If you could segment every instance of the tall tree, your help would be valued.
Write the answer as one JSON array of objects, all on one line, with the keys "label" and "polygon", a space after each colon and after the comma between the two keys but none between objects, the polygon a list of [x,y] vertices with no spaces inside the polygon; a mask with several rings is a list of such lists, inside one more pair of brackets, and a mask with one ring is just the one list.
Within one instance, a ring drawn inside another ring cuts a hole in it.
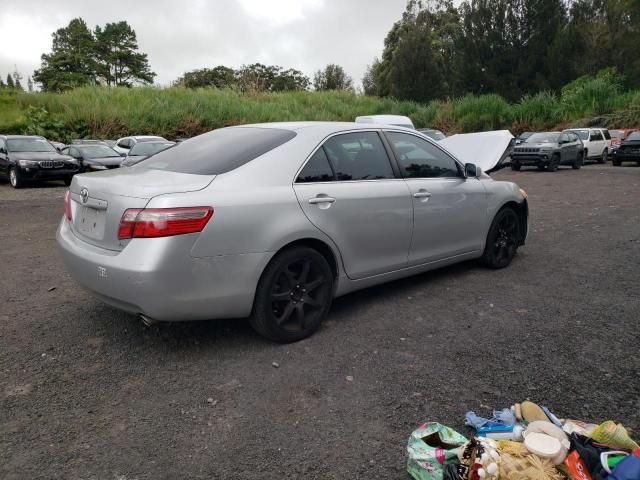
[{"label": "tall tree", "polygon": [[7,88],[10,89],[14,89],[14,82],[12,77],[11,74],[7,74],[6,85]]},{"label": "tall tree", "polygon": [[24,77],[18,72],[17,68],[14,68],[13,76],[14,82],[14,88],[19,91],[23,91],[24,90],[22,86],[21,81]]},{"label": "tall tree", "polygon": [[33,92],[34,88],[33,87],[33,82],[30,76],[29,76],[27,80],[28,91],[31,92]]},{"label": "tall tree", "polygon": [[41,68],[34,72],[33,79],[42,85],[42,89],[46,91],[61,91],[92,83],[95,78],[95,38],[82,18],[72,19],[67,27],[61,28],[52,34],[53,38],[52,50],[50,54],[43,54],[41,58]]},{"label": "tall tree", "polygon": [[350,76],[349,77],[341,66],[334,64],[329,64],[323,70],[318,70],[315,74],[313,83],[314,89],[319,91],[326,90],[353,90],[353,82]]},{"label": "tall tree", "polygon": [[2,89],[6,88],[6,86],[2,78],[0,78],[0,89]]},{"label": "tall tree", "polygon": [[190,88],[213,87],[218,88],[228,88],[233,87],[236,83],[235,73],[233,69],[220,65],[213,68],[204,68],[191,71],[185,73],[174,82],[173,84]]},{"label": "tall tree", "polygon": [[138,46],[136,34],[126,21],[121,21],[114,23],[107,23],[104,28],[97,26],[95,30],[96,52],[96,73],[99,80],[109,86],[130,86],[136,83],[152,83],[156,75],[150,68],[146,54],[138,52]]}]

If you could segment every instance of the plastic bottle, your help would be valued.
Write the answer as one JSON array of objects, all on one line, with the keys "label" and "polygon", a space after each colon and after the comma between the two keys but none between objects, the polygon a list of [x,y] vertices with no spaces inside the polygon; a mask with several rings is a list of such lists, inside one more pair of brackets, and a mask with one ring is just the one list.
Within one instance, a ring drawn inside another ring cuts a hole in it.
[{"label": "plastic bottle", "polygon": [[479,437],[483,437],[490,438],[494,440],[507,440],[518,441],[522,439],[522,434],[524,430],[522,426],[518,424],[512,427],[508,426],[480,427],[477,431]]},{"label": "plastic bottle", "polygon": [[640,449],[636,449],[632,454],[628,456],[618,464],[607,478],[607,480],[636,480],[640,479]]}]

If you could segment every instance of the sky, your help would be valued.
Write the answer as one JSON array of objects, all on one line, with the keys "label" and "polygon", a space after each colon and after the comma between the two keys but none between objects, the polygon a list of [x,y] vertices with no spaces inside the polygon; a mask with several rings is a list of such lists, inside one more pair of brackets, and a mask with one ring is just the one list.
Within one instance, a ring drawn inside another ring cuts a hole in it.
[{"label": "sky", "polygon": [[404,11],[406,0],[114,0],[23,0],[11,2],[3,1],[0,17],[0,77],[4,79],[15,67],[24,77],[22,86],[26,87],[26,80],[40,64],[40,56],[51,51],[52,33],[59,28],[66,26],[72,18],[82,17],[91,28],[111,22],[126,20],[136,32],[140,51],[147,54],[152,70],[157,73],[156,84],[167,85],[187,70],[224,65],[234,68],[257,62],[301,70],[312,79],[314,72],[330,63],[338,63],[359,84],[367,66],[375,56],[381,56],[385,36]]}]

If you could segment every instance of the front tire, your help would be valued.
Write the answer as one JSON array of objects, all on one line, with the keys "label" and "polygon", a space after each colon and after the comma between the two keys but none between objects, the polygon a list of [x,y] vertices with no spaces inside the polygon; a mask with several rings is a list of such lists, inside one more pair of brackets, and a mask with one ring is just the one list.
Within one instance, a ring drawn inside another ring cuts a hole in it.
[{"label": "front tire", "polygon": [[511,262],[516,254],[520,239],[520,224],[518,215],[511,207],[506,207],[499,211],[492,223],[488,234],[484,252],[482,258],[482,262],[488,267],[494,269],[506,268]]},{"label": "front tire", "polygon": [[621,166],[621,161],[618,159],[617,159],[614,157],[612,161],[612,165],[615,166]]},{"label": "front tire", "polygon": [[550,160],[547,166],[547,171],[550,172],[555,172],[557,169],[560,163],[560,157],[558,154],[554,154]]},{"label": "front tire", "polygon": [[329,311],[333,297],[334,275],[326,259],[317,251],[308,247],[292,247],[277,254],[268,265],[262,275],[258,284],[250,323],[257,332],[273,341],[286,343],[298,341],[311,335],[317,330]]},{"label": "front tire", "polygon": [[21,174],[18,168],[16,167],[10,167],[9,174],[9,181],[12,187],[16,189],[19,189],[24,187],[24,181],[21,176]]},{"label": "front tire", "polygon": [[521,169],[521,164],[517,162],[512,162],[511,165],[511,170],[516,171],[520,171]]}]

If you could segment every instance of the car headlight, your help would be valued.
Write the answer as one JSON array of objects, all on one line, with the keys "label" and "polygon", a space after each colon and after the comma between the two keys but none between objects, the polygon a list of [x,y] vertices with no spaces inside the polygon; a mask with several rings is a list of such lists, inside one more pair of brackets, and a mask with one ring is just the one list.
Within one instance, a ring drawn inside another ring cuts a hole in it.
[{"label": "car headlight", "polygon": [[27,160],[18,160],[18,165],[23,168],[32,167],[36,167],[38,166],[38,162],[37,161]]},{"label": "car headlight", "polygon": [[520,194],[526,199],[527,197],[528,199],[528,195],[527,193],[524,189],[520,188],[519,189]]}]

